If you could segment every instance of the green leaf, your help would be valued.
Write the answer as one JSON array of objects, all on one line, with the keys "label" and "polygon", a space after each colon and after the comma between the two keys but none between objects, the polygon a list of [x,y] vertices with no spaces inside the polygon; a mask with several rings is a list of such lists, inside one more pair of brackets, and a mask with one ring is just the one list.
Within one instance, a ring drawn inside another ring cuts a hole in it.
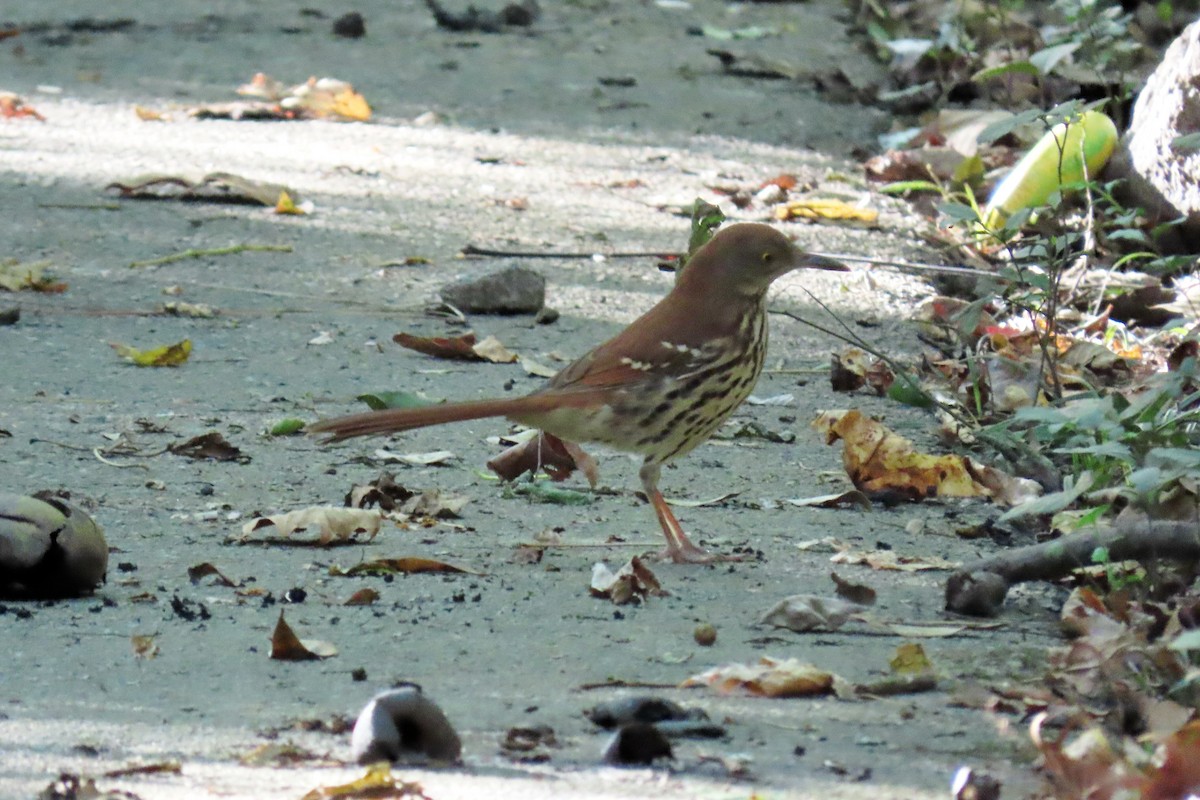
[{"label": "green leaf", "polygon": [[911,192],[926,192],[941,193],[941,187],[931,181],[921,180],[908,180],[906,181],[897,181],[883,185],[878,189],[882,193],[892,195],[899,195]]},{"label": "green leaf", "polygon": [[717,228],[725,221],[725,215],[718,207],[698,197],[693,202],[691,218],[691,226],[687,254],[676,269],[676,280],[685,267],[687,259],[711,239]]},{"label": "green leaf", "polygon": [[1171,142],[1171,147],[1176,151],[1182,153],[1188,153],[1200,150],[1200,132],[1196,132],[1182,135],[1174,138]]},{"label": "green leaf", "polygon": [[933,398],[925,391],[915,384],[905,380],[901,379],[895,381],[888,389],[886,394],[891,399],[905,405],[918,408],[931,408],[934,404]]},{"label": "green leaf", "polygon": [[523,496],[535,502],[559,505],[567,505],[578,506],[589,505],[595,500],[592,495],[582,492],[562,488],[543,482],[523,483],[511,485],[505,488],[504,497]]},{"label": "green leaf", "polygon": [[1017,409],[1014,413],[1012,419],[1018,421],[1041,423],[1057,423],[1062,424],[1071,420],[1061,409],[1048,406],[1029,406]]},{"label": "green leaf", "polygon": [[1132,241],[1143,244],[1150,245],[1150,239],[1142,230],[1136,229],[1118,229],[1120,230],[1109,231],[1106,235],[1109,240]]},{"label": "green leaf", "polygon": [[1068,42],[1063,44],[1053,45],[1030,55],[1030,62],[1044,74],[1050,74],[1059,63],[1071,56],[1080,46],[1080,42]]},{"label": "green leaf", "polygon": [[1010,520],[1032,515],[1053,514],[1070,506],[1091,487],[1094,481],[1091,472],[1085,472],[1076,477],[1073,485],[1058,492],[1051,493],[1044,496],[1021,504],[1010,509],[999,518],[998,522],[1005,522]]},{"label": "green leaf", "polygon": [[1010,74],[1027,74],[1035,76],[1041,76],[1041,72],[1031,61],[1018,61],[982,69],[970,76],[972,82],[982,82]]},{"label": "green leaf", "polygon": [[1106,441],[1096,444],[1078,447],[1064,447],[1059,452],[1070,454],[1075,454],[1101,456],[1114,458],[1131,464],[1135,461],[1132,450],[1126,445],[1116,441]]},{"label": "green leaf", "polygon": [[965,222],[972,224],[979,221],[978,215],[975,209],[968,205],[955,202],[948,201],[939,204],[938,210],[950,220],[952,224]]},{"label": "green leaf", "polygon": [[1182,632],[1168,645],[1169,649],[1180,651],[1189,651],[1200,650],[1200,629],[1190,629]]},{"label": "green leaf", "polygon": [[283,436],[296,434],[302,430],[305,425],[305,421],[295,418],[286,418],[274,424],[269,430],[269,435],[274,436]]},{"label": "green leaf", "polygon": [[368,405],[373,410],[379,410],[397,408],[416,408],[435,404],[433,402],[413,393],[401,391],[385,391],[360,395],[355,398]]},{"label": "green leaf", "polygon": [[779,30],[775,28],[752,26],[734,29],[728,29],[707,25],[703,25],[701,29],[702,34],[706,37],[722,41],[737,40],[748,40],[759,39],[779,34]]},{"label": "green leaf", "polygon": [[981,157],[977,154],[965,158],[957,164],[953,172],[951,179],[955,184],[976,183],[981,181],[985,172],[984,165]]},{"label": "green leaf", "polygon": [[998,139],[1012,132],[1022,126],[1041,119],[1043,113],[1040,109],[1034,108],[1014,115],[1008,118],[996,121],[986,126],[977,136],[977,142],[984,145],[991,144]]}]

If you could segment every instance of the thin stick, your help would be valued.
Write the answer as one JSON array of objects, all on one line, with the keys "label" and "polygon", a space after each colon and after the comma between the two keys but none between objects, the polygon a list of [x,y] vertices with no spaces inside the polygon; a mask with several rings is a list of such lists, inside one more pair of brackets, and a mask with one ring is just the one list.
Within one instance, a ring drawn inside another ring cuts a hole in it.
[{"label": "thin stick", "polygon": [[102,453],[101,448],[97,447],[92,449],[93,454],[101,463],[118,468],[131,468],[150,469],[147,465],[140,463],[131,463],[123,464],[115,462],[105,457]]},{"label": "thin stick", "polygon": [[575,691],[587,691],[599,689],[618,688],[641,688],[664,689],[671,689],[682,688],[674,683],[663,683],[618,679],[612,679],[604,681],[582,684],[576,687]]},{"label": "thin stick", "polygon": [[97,210],[116,211],[121,210],[121,205],[117,203],[40,203],[37,207],[47,209]]},{"label": "thin stick", "polygon": [[1007,281],[1003,277],[993,272],[965,267],[957,267],[926,264],[903,261],[888,260],[843,254],[813,253],[819,255],[837,260],[854,263],[864,263],[924,273],[934,273],[966,275],[991,278],[1000,281]]},{"label": "thin stick", "polygon": [[471,244],[467,244],[459,252],[464,255],[491,257],[548,258],[579,259],[590,259],[597,255],[601,255],[605,258],[669,258],[677,255],[669,251],[647,252],[627,252],[601,253],[597,251],[589,252],[556,252],[534,251],[510,251],[476,247]]},{"label": "thin stick", "polygon": [[131,262],[129,266],[134,268],[158,266],[175,262],[211,256],[219,256],[235,254],[246,252],[293,252],[293,247],[289,245],[240,244],[227,247],[207,249],[191,249],[155,259]]}]

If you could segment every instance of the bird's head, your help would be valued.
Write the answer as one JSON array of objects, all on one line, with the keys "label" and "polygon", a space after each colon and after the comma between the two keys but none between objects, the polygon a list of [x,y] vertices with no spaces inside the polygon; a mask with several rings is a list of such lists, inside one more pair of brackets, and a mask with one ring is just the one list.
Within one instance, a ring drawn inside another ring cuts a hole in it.
[{"label": "bird's head", "polygon": [[679,279],[680,285],[691,284],[690,288],[711,292],[729,293],[749,297],[761,297],[776,278],[796,269],[815,269],[847,271],[848,267],[833,259],[808,253],[798,248],[785,235],[768,225],[759,223],[739,223],[719,231],[689,259]]}]

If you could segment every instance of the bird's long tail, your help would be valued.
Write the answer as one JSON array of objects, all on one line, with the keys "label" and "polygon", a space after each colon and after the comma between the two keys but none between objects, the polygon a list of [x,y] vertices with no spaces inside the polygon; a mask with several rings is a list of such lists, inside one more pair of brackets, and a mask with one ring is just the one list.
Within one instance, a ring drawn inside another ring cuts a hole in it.
[{"label": "bird's long tail", "polygon": [[522,421],[536,422],[537,416],[559,408],[586,405],[593,400],[586,393],[549,392],[519,397],[450,403],[413,408],[377,410],[319,421],[306,427],[307,432],[325,436],[324,442],[334,442],[356,437],[405,431],[434,425],[492,417],[506,417]]}]

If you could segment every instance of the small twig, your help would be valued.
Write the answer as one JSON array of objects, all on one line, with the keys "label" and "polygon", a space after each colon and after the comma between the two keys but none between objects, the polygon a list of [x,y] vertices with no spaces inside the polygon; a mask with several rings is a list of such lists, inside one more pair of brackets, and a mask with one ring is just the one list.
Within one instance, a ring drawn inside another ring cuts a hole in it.
[{"label": "small twig", "polygon": [[689,687],[680,687],[674,683],[662,683],[639,681],[634,681],[619,679],[612,679],[593,683],[586,683],[576,687],[575,691],[587,691],[599,689],[616,688],[632,688],[665,689],[687,688]]},{"label": "small twig", "polygon": [[105,457],[101,448],[97,447],[92,449],[92,453],[100,462],[113,467],[120,468],[134,468],[149,469],[148,465],[140,463],[129,463],[123,464],[115,462]]},{"label": "small twig", "polygon": [[131,262],[129,266],[133,268],[156,266],[187,260],[212,256],[219,256],[235,254],[246,252],[292,252],[294,248],[290,245],[239,244],[226,247],[207,249],[191,249],[154,259]]},{"label": "small twig", "polygon": [[572,543],[560,542],[556,543],[546,542],[523,542],[518,544],[518,547],[530,548],[563,550],[574,549],[595,549],[612,548],[635,547],[648,550],[658,546],[658,542],[610,542],[588,543]]},{"label": "small twig", "polygon": [[590,259],[597,255],[601,255],[605,258],[670,258],[678,255],[670,251],[644,252],[625,252],[603,253],[597,251],[589,252],[556,252],[534,251],[510,251],[476,247],[471,244],[467,244],[460,251],[461,255],[491,257],[546,258],[579,259]]},{"label": "small twig", "polygon": [[926,396],[934,406],[964,425],[972,425],[973,421],[959,409],[948,403],[938,400],[932,393],[921,391],[915,380],[909,377],[907,371],[895,360],[870,344],[860,336],[819,298],[810,291],[805,289],[810,298],[823,310],[831,316],[847,332],[843,334],[801,317],[789,311],[771,310],[771,313],[778,313],[809,326],[838,340],[858,347],[867,353],[879,359],[888,366],[896,377]]},{"label": "small twig", "polygon": [[[822,367],[764,369],[762,373],[772,375],[816,375],[823,374],[828,372],[828,366],[820,366]],[[779,313],[787,315],[787,312],[775,311],[771,313]],[[793,319],[799,319],[794,316]]]},{"label": "small twig", "polygon": [[[102,461],[105,460],[98,455],[101,453],[111,454],[111,451],[106,451],[101,448],[74,445],[54,440],[38,438],[34,438],[29,440],[31,444],[40,443],[46,443],[66,449],[81,452],[90,452]],[[159,456],[169,452],[169,448],[165,448],[151,453],[137,453],[137,455],[143,458],[151,458]],[[113,466],[124,467],[133,465],[123,465],[105,461]]]},{"label": "small twig", "polygon": [[897,376],[905,372],[897,362],[873,346],[860,336],[839,317],[822,301],[811,292],[806,289],[804,290],[817,305],[833,317],[846,332],[844,334],[802,317],[790,311],[772,309],[768,312],[783,315],[817,330],[845,343],[853,345],[884,362]]},{"label": "small twig", "polygon": [[97,210],[116,211],[121,209],[120,203],[39,203],[37,207],[47,209]]},{"label": "small twig", "polygon": [[869,257],[841,254],[813,253],[819,255],[837,260],[854,263],[863,263],[922,273],[932,273],[966,275],[989,278],[1004,281],[1003,277],[993,272],[971,268],[935,265],[903,261],[887,260]]}]

